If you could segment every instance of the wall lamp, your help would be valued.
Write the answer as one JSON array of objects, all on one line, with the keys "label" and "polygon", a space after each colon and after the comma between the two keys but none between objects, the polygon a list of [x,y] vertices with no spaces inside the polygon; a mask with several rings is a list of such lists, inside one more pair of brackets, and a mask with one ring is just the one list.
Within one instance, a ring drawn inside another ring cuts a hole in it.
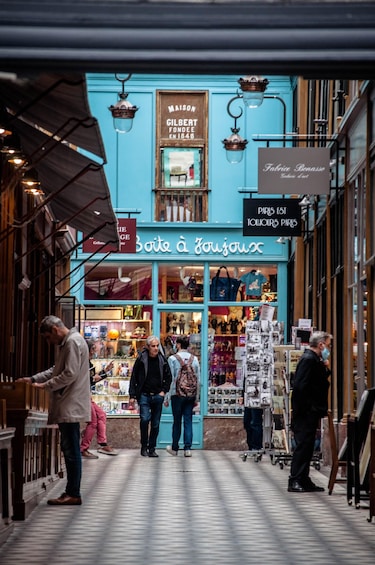
[{"label": "wall lamp", "polygon": [[119,99],[115,105],[112,105],[108,108],[112,114],[114,130],[119,133],[127,133],[132,129],[133,123],[133,119],[138,108],[133,106],[131,102],[127,100],[128,93],[125,93],[125,83],[133,76],[129,73],[126,78],[122,78],[117,74],[115,74],[115,78],[122,84],[122,91],[118,95]]},{"label": "wall lamp", "polygon": [[299,203],[299,206],[304,207],[310,206],[314,203],[313,202],[311,199],[310,195],[305,195]]},{"label": "wall lamp", "polygon": [[287,241],[291,241],[291,236],[280,236],[276,241],[276,243],[282,244],[286,244]]},{"label": "wall lamp", "polygon": [[[239,93],[228,102],[227,109],[228,114],[235,120],[235,125],[232,129],[233,135],[222,141],[226,150],[227,159],[231,163],[237,163],[241,162],[243,156],[243,152],[248,142],[238,135],[239,129],[236,124],[238,118],[242,117],[242,108],[238,115],[233,115],[230,110],[230,106],[235,99],[242,99],[246,108],[257,108],[262,104],[264,99],[277,99],[282,104],[283,110],[283,135],[286,136],[286,103],[282,98],[276,95],[265,95],[269,80],[256,76],[247,76],[238,80],[242,93]],[[237,152],[238,157],[234,156]],[[285,147],[285,140],[283,144]]]}]

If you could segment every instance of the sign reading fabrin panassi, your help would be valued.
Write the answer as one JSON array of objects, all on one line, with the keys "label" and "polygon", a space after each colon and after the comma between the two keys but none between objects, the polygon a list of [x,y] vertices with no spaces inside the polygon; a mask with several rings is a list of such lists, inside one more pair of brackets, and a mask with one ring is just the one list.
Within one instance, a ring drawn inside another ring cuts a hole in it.
[{"label": "sign reading fabrin panassi", "polygon": [[328,194],[330,187],[330,153],[329,148],[284,148],[259,148],[258,153],[258,193],[263,194],[307,194],[311,195],[324,194]]}]

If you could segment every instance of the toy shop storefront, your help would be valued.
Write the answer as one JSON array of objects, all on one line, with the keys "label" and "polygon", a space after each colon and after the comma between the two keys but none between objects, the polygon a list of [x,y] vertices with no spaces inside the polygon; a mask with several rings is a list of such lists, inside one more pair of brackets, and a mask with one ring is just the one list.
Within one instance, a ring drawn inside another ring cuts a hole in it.
[{"label": "toy shop storefront", "polygon": [[[287,309],[287,249],[273,238],[254,239],[244,237],[240,229],[216,229],[206,229],[203,235],[197,236],[195,230],[171,226],[163,233],[142,227],[137,233],[137,248],[135,254],[111,254],[106,260],[93,262],[87,259],[76,282],[84,280],[77,297],[80,303],[78,324],[85,337],[96,341],[96,365],[107,364],[109,359],[115,360],[111,377],[96,385],[94,400],[107,412],[108,421],[107,425],[112,443],[120,447],[136,448],[139,444],[139,423],[136,408],[129,407],[128,391],[130,374],[137,354],[142,348],[148,335],[154,334],[160,337],[166,356],[173,353],[176,339],[180,334],[190,335],[190,350],[199,358],[201,370],[200,400],[195,410],[193,421],[193,448],[238,449],[245,448],[245,435],[243,431],[243,357],[246,321],[258,319],[262,304],[270,304],[273,308],[273,319],[286,323]],[[159,448],[171,443],[172,414],[170,408],[164,408],[159,436]],[[226,287],[228,276],[232,281],[230,294],[222,294],[221,283]]]}]

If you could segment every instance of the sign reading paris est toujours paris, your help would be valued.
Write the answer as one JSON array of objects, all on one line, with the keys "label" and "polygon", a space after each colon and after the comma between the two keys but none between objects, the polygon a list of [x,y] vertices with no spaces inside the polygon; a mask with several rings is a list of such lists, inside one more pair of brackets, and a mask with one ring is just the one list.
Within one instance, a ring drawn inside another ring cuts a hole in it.
[{"label": "sign reading paris est toujours paris", "polygon": [[[258,153],[258,194],[306,195],[323,194],[328,194],[330,189],[330,154],[328,148],[287,148],[259,148]],[[264,199],[252,198],[244,200],[243,211],[243,236],[301,236],[301,214],[300,199],[295,197],[289,198],[272,198]]]}]

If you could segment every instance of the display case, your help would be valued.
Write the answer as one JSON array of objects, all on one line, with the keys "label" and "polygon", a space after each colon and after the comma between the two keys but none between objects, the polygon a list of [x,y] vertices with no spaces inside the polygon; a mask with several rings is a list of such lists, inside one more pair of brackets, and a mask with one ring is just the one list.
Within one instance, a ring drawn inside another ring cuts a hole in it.
[{"label": "display case", "polygon": [[209,338],[209,379],[208,402],[208,413],[211,415],[243,415],[243,354],[245,350],[245,335],[230,334],[220,335],[212,334]]},{"label": "display case", "polygon": [[129,390],[130,378],[132,370],[136,357],[127,357],[123,356],[119,358],[114,357],[113,359],[104,358],[91,359],[97,374],[108,365],[109,361],[113,361],[113,368],[104,379],[98,382],[93,386],[92,393],[93,400],[97,404],[105,411],[107,415],[118,416],[138,414],[138,408],[136,404],[129,405]]},{"label": "display case", "polygon": [[105,411],[108,416],[115,416],[134,415],[138,414],[138,407],[136,403],[129,405],[129,387],[132,370],[138,354],[145,345],[147,337],[151,334],[151,321],[142,319],[127,319],[119,321],[107,320],[95,320],[85,321],[84,330],[84,337],[88,340],[96,341],[96,352],[91,361],[95,368],[95,372],[100,373],[111,361],[113,366],[104,379],[100,380],[92,387],[92,399]]}]

